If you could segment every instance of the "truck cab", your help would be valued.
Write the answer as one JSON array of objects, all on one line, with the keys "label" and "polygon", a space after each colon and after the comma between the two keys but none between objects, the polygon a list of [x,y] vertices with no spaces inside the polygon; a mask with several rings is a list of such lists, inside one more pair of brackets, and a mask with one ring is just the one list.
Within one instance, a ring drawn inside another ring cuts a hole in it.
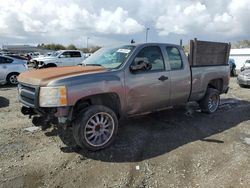
[{"label": "truck cab", "polygon": [[60,50],[53,53],[49,56],[41,57],[37,58],[33,58],[30,62],[33,63],[35,68],[46,68],[50,67],[67,66],[71,66],[80,65],[85,58],[84,53],[78,50]]}]

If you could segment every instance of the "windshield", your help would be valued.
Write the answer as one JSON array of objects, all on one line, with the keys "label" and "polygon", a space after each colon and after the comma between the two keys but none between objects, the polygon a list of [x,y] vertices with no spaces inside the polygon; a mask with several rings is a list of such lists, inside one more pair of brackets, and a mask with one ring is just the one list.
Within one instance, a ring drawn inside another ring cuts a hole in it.
[{"label": "windshield", "polygon": [[127,59],[135,47],[136,46],[127,45],[123,45],[123,46],[104,48],[102,48],[86,59],[83,63],[86,65],[92,65],[103,66],[103,67],[112,69],[120,67]]},{"label": "windshield", "polygon": [[50,56],[54,57],[58,56],[61,52],[62,51],[55,51],[57,52],[53,52]]},{"label": "windshield", "polygon": [[245,64],[246,62],[246,64],[250,64],[250,60],[246,60]]}]

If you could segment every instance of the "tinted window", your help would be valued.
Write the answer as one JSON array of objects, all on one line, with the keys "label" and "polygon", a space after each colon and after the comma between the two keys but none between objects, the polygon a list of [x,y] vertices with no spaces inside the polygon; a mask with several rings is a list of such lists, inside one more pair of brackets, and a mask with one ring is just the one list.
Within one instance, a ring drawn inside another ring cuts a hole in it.
[{"label": "tinted window", "polygon": [[[140,61],[144,61],[150,64],[151,66],[150,71],[153,70],[164,70],[164,63],[162,54],[160,48],[156,46],[150,46],[142,49],[137,55],[132,64],[135,65],[137,65]],[[147,71],[149,71],[148,69]]]},{"label": "tinted window", "polygon": [[81,53],[76,51],[74,52],[70,52],[71,56],[71,57],[75,58],[76,57],[81,57]]},{"label": "tinted window", "polygon": [[181,69],[183,68],[183,64],[181,56],[179,51],[178,48],[174,47],[168,47],[166,48],[169,59],[170,66],[171,70],[176,70]]},{"label": "tinted window", "polygon": [[0,64],[4,64],[11,63],[14,61],[12,59],[4,57],[0,57]]},{"label": "tinted window", "polygon": [[63,58],[70,58],[71,56],[70,52],[64,52],[61,54],[65,57]]}]

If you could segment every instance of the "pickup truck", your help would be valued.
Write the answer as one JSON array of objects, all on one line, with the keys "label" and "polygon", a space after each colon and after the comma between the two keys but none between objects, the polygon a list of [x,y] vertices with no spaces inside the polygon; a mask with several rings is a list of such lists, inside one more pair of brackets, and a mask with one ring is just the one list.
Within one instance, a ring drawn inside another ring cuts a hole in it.
[{"label": "pickup truck", "polygon": [[62,66],[70,66],[81,65],[82,61],[86,60],[85,59],[84,53],[78,50],[60,50],[53,53],[49,56],[48,56],[33,58],[30,61],[30,63],[33,63],[34,67],[35,68],[39,69],[40,68],[44,68]]},{"label": "pickup truck", "polygon": [[[222,59],[214,56],[206,50],[208,54],[203,62],[208,62],[210,65],[198,65],[199,55],[199,48],[195,48],[194,52],[189,56],[190,64],[181,46],[172,44],[146,43],[142,44],[136,44],[122,45],[114,47],[102,48],[85,60],[83,66],[67,67],[61,67],[37,70],[32,71],[20,74],[18,78],[19,84],[19,100],[23,105],[21,110],[24,115],[34,116],[33,123],[36,124],[43,122],[43,127],[57,120],[58,124],[72,126],[74,139],[80,147],[86,147],[90,150],[98,150],[107,147],[113,142],[118,130],[118,120],[122,118],[166,109],[167,107],[195,101],[199,103],[202,112],[209,113],[213,113],[217,110],[220,100],[220,94],[227,92],[229,82],[228,47],[225,53],[221,53]],[[216,61],[217,65],[211,65],[213,59]],[[217,49],[212,46],[212,49]]]}]

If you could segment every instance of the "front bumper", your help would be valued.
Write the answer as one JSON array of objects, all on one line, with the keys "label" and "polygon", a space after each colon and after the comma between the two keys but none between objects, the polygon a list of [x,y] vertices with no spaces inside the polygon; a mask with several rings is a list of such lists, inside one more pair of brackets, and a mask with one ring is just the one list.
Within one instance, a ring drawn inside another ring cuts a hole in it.
[{"label": "front bumper", "polygon": [[250,86],[250,78],[245,77],[247,78],[244,77],[246,76],[242,77],[238,77],[237,80],[238,84],[241,85],[245,85]]}]

